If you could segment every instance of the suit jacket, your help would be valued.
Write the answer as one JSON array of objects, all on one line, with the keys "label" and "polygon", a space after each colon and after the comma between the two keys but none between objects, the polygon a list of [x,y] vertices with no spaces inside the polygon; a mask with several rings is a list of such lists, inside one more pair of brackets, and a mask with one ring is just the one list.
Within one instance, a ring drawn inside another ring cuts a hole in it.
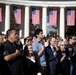
[{"label": "suit jacket", "polygon": [[[56,70],[56,66],[58,62],[58,61],[57,57],[53,55],[53,52],[51,47],[49,45],[47,48],[46,46],[45,52],[47,64],[48,70],[50,74],[55,74]],[[55,49],[55,51],[56,51],[56,50]]]}]

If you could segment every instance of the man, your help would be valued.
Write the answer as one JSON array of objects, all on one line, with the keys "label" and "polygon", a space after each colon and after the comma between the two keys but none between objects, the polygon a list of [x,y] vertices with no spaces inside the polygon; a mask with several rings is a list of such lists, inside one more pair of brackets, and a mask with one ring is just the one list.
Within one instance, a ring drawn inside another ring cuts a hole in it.
[{"label": "man", "polygon": [[[4,58],[5,63],[7,64],[7,66],[8,67],[7,70],[8,72],[6,72],[5,68],[4,68],[4,72],[6,73],[4,75],[8,74],[7,75],[22,75],[22,68],[21,68],[22,66],[21,65],[22,63],[21,62],[23,61],[21,60],[21,51],[16,48],[16,45],[15,43],[18,37],[17,33],[15,29],[9,29],[7,32],[6,35],[7,36],[7,41],[3,43],[3,44],[0,49],[1,49],[1,51],[3,51],[3,58]],[[2,65],[3,66],[3,65]],[[9,73],[8,73],[9,72]]]},{"label": "man", "polygon": [[67,49],[67,53],[70,64],[70,75],[76,75],[76,64],[73,63],[76,63],[76,59],[74,58],[76,58],[76,54],[73,48],[73,45],[75,41],[74,40],[74,36],[69,36],[68,41],[70,42],[66,45]]},{"label": "man", "polygon": [[43,37],[43,31],[41,29],[37,29],[35,32],[35,34],[37,38],[33,43],[32,45],[33,49],[33,52],[36,57],[36,59],[38,63],[38,72],[41,72],[43,74],[41,75],[46,75],[46,64],[45,53],[45,49],[42,41]]},{"label": "man", "polygon": [[46,55],[47,66],[48,68],[49,75],[55,75],[56,71],[56,68],[58,60],[56,56],[57,56],[56,50],[54,46],[55,46],[56,42],[56,41],[55,37],[50,37],[50,45],[46,47],[45,51]]}]

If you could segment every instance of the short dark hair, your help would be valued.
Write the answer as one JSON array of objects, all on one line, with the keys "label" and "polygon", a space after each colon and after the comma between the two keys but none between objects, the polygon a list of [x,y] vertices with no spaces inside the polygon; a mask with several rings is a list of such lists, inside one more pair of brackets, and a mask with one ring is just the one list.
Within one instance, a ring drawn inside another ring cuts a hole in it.
[{"label": "short dark hair", "polygon": [[42,29],[36,29],[35,31],[35,35],[37,38],[37,36],[41,31],[42,33]]},{"label": "short dark hair", "polygon": [[56,40],[56,37],[52,36],[48,38],[50,39],[48,40],[52,41],[52,38],[55,38]]},{"label": "short dark hair", "polygon": [[68,40],[69,42],[71,38],[72,40],[72,36],[71,34],[68,38]]},{"label": "short dark hair", "polygon": [[9,29],[8,29],[6,33],[6,34],[7,39],[12,32],[13,30],[17,31],[15,30],[17,29],[11,28]]}]

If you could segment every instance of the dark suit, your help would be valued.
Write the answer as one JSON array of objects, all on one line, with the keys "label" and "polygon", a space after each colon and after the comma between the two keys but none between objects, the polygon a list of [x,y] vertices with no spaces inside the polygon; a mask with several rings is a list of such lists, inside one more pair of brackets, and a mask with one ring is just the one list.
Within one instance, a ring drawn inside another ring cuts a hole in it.
[{"label": "dark suit", "polygon": [[[53,55],[53,52],[51,47],[49,46],[47,47],[46,47],[45,51],[47,64],[48,70],[49,75],[55,75],[56,71],[56,66],[58,62],[58,61],[57,57]],[[55,49],[54,51],[56,51]]]}]

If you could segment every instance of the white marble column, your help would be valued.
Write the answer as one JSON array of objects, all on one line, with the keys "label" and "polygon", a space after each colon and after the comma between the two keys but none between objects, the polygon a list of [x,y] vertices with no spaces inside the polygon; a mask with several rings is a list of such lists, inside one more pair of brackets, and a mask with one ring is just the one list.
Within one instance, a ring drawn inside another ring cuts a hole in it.
[{"label": "white marble column", "polygon": [[62,37],[63,40],[65,37],[65,14],[64,7],[61,7],[60,10],[60,25],[59,29],[60,37]]},{"label": "white marble column", "polygon": [[19,30],[19,37],[22,37],[22,30],[23,29]]},{"label": "white marble column", "polygon": [[43,7],[42,10],[42,27],[43,33],[46,37],[47,35],[47,7]]},{"label": "white marble column", "polygon": [[29,6],[25,7],[25,11],[24,24],[24,37],[30,36],[29,35]]},{"label": "white marble column", "polygon": [[6,5],[5,8],[5,34],[6,32],[10,27],[10,5]]}]

